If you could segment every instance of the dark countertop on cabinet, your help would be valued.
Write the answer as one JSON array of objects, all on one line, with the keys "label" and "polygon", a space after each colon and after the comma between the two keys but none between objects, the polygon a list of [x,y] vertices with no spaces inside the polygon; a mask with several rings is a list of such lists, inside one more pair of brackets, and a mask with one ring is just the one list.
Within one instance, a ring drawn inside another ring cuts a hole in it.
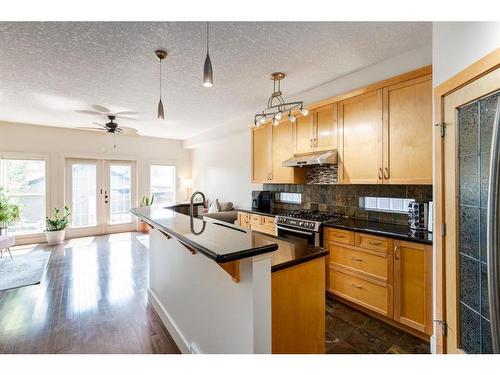
[{"label": "dark countertop on cabinet", "polygon": [[255,214],[273,217],[278,215],[278,210],[269,209],[269,210],[256,209],[252,208],[240,207],[233,208],[237,211],[246,212],[246,213]]},{"label": "dark countertop on cabinet", "polygon": [[376,222],[361,219],[345,218],[346,219],[333,220],[322,224],[326,227],[330,227],[356,231],[376,235],[384,236],[396,239],[422,243],[427,244],[432,244],[433,236],[431,232],[423,231],[411,230],[408,226],[396,224]]},{"label": "dark countertop on cabinet", "polygon": [[179,241],[219,263],[232,261],[272,252],[272,272],[286,268],[327,255],[328,251],[322,248],[311,246],[301,241],[295,241],[241,228],[235,225],[212,219],[207,221],[177,212],[168,208],[142,207],[133,209],[130,211],[147,223],[170,236],[174,237]]}]

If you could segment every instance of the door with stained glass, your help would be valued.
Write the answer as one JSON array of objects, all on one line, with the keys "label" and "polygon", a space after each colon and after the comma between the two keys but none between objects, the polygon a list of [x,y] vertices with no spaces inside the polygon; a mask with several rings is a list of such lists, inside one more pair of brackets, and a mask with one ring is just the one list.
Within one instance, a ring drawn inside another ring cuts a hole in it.
[{"label": "door with stained glass", "polygon": [[446,125],[446,135],[444,139],[445,220],[447,231],[445,238],[445,315],[447,324],[446,353],[456,353],[486,354],[492,352],[491,323],[489,315],[486,248],[487,214],[489,171],[492,132],[497,102],[500,96],[500,69],[496,69],[445,97],[444,102],[444,121]]}]

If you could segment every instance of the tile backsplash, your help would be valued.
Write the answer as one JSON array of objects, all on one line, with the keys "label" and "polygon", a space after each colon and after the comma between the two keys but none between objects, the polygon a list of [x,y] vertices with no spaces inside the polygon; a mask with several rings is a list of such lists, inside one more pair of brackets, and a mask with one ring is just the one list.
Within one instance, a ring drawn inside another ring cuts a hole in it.
[{"label": "tile backsplash", "polygon": [[[414,199],[418,201],[432,201],[432,185],[308,185],[268,184],[264,184],[263,190],[268,190],[273,192],[273,197],[272,206],[277,209],[317,209],[321,211],[326,211],[337,212],[346,216],[365,219],[373,221],[386,222],[407,225],[407,214],[394,212],[384,212],[367,210],[360,206],[360,198],[367,197],[384,197],[408,199]],[[302,193],[301,204],[296,204],[284,203],[274,199],[276,193]]]}]

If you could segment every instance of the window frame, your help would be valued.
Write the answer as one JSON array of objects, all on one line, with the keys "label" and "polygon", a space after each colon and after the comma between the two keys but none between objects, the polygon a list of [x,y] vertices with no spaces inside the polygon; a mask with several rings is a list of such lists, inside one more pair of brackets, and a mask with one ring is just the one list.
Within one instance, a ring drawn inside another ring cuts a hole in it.
[{"label": "window frame", "polygon": [[[0,161],[5,160],[23,160],[44,161],[45,188],[44,199],[45,212],[44,216],[48,216],[50,212],[50,178],[49,174],[50,168],[50,159],[48,154],[38,153],[9,152],[0,151]],[[32,239],[35,241],[39,241],[44,235],[45,229],[41,230],[43,231],[38,232],[20,233],[21,234],[11,233],[15,238],[24,239]],[[0,181],[4,180],[3,179],[3,171],[0,167]]]},{"label": "window frame", "polygon": [[[151,166],[166,166],[174,168],[173,187],[173,200],[172,204],[176,204],[177,194],[177,166],[175,162],[167,160],[159,161],[161,160],[149,160],[147,164],[147,196],[151,196],[152,192],[151,191]],[[139,200],[139,205],[141,202]],[[141,199],[142,201],[142,196]]]}]

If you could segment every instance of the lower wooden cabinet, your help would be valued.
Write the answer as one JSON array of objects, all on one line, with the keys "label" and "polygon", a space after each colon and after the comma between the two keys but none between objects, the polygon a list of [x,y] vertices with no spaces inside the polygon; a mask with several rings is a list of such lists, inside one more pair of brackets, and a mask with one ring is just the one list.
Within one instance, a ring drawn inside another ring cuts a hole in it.
[{"label": "lower wooden cabinet", "polygon": [[268,216],[264,215],[252,214],[244,212],[238,211],[238,220],[237,224],[242,227],[269,234],[274,235],[276,231],[275,221],[275,217]]},{"label": "lower wooden cabinet", "polygon": [[432,334],[432,246],[413,242],[394,240],[386,237],[333,228],[324,228],[324,247],[329,250],[326,283],[326,287],[329,292],[384,317],[429,336]]},{"label": "lower wooden cabinet", "polygon": [[432,246],[405,241],[394,241],[394,319],[397,321],[429,335],[433,334],[432,333]]}]

